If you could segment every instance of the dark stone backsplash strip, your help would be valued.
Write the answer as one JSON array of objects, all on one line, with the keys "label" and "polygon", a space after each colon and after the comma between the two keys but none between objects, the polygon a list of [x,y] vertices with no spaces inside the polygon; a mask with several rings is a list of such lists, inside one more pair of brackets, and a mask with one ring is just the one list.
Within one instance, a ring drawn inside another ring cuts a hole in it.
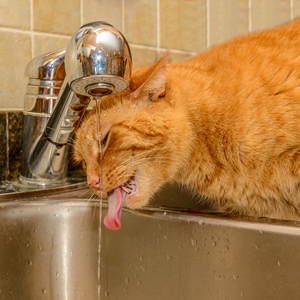
[{"label": "dark stone backsplash strip", "polygon": [[20,173],[21,164],[22,142],[22,136],[23,112],[9,112],[7,116],[8,120],[8,147],[9,169],[9,176],[8,180],[17,180]]},{"label": "dark stone backsplash strip", "polygon": [[[9,181],[14,181],[18,179],[20,172],[21,165],[22,143],[23,111],[0,111],[0,137],[1,135],[0,144],[0,182]],[[69,158],[69,172],[81,172],[81,166],[74,163],[72,159]]]},{"label": "dark stone backsplash strip", "polygon": [[8,150],[8,145],[7,140],[8,142],[7,129],[7,112],[0,112],[0,133],[1,137],[0,142],[0,180],[3,181],[8,180],[9,172],[9,168],[8,153],[7,148]]}]

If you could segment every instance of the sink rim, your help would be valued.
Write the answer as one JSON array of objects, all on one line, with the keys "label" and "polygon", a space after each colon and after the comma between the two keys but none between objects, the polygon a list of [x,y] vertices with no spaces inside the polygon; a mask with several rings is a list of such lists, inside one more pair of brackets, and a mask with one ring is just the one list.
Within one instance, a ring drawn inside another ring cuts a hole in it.
[{"label": "sink rim", "polygon": [[[193,209],[186,208],[156,205],[149,205],[137,210],[132,210],[124,207],[123,211],[130,214],[141,215],[152,218],[167,219],[171,221],[190,223],[194,225],[202,226],[204,225],[226,227],[259,231],[262,233],[267,232],[278,233],[282,233],[300,236],[300,221],[282,220],[278,219],[262,218],[247,216],[231,215],[219,212],[205,211],[197,211]],[[94,192],[88,187],[87,183],[82,182],[65,186],[36,191],[7,194],[0,195],[0,208],[6,208],[11,205],[36,205],[42,206],[71,203],[73,207],[77,205],[99,206],[100,202],[98,198],[91,199],[87,200],[86,195]],[[107,209],[108,203],[106,199],[102,199],[102,207]]]},{"label": "sink rim", "polygon": [[[168,218],[180,221],[198,223],[200,226],[206,224],[240,228],[254,230],[277,232],[300,235],[300,221],[284,220],[261,217],[257,217],[233,215],[217,212],[170,206],[154,205],[150,204],[138,210],[132,210],[124,207],[123,210],[131,214],[141,214],[156,218]],[[44,201],[44,197],[51,201],[51,206],[55,200],[62,202],[71,202],[79,204],[88,201],[82,192],[89,193],[93,193],[92,189],[90,189],[86,181],[75,183],[35,190],[0,194],[0,203],[3,209],[16,201],[20,204],[38,203],[45,202],[44,205],[50,204],[49,201]],[[94,199],[89,199],[89,205],[99,205],[99,198]],[[103,207],[107,207],[108,204],[105,198],[102,202]]]},{"label": "sink rim", "polygon": [[26,198],[41,197],[51,194],[57,194],[83,189],[88,187],[88,185],[86,181],[83,182],[71,183],[66,183],[62,185],[37,189],[25,191],[15,192],[6,193],[0,194],[0,204],[2,201],[13,200],[22,199]]}]

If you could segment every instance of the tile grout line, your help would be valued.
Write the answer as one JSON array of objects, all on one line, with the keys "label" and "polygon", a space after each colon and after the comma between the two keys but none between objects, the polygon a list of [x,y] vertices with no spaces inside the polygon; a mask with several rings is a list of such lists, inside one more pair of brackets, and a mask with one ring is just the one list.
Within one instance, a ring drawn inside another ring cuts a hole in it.
[{"label": "tile grout line", "polygon": [[80,0],[80,27],[83,26],[83,0]]},{"label": "tile grout line", "polygon": [[160,47],[160,0],[156,0],[157,19],[157,48],[156,46],[157,50],[157,60],[159,60],[160,50],[159,51]]},{"label": "tile grout line", "polygon": [[290,0],[290,20],[291,22],[294,18],[294,0]]},{"label": "tile grout line", "polygon": [[[68,38],[69,40],[71,37],[72,36],[57,34],[42,32],[32,32],[27,30],[23,30],[11,28],[3,27],[0,26],[0,31],[6,31],[20,33],[26,34],[41,35],[52,37]],[[131,44],[130,42],[130,45],[141,49],[157,50],[161,51],[160,50],[164,51],[169,50],[175,53],[190,54],[194,55],[198,53],[175,49],[169,49],[161,47],[154,47],[141,45],[135,44]],[[124,29],[121,31],[123,31],[122,34],[124,31]]]},{"label": "tile grout line", "polygon": [[199,53],[192,52],[181,50],[173,49],[169,49],[161,47],[154,47],[141,45],[130,43],[130,47],[135,47],[140,49],[153,50],[164,51],[168,51],[168,50],[174,53],[183,54],[188,54],[195,55]]},{"label": "tile grout line", "polygon": [[[9,127],[8,112],[6,112],[6,139],[7,147],[6,145],[7,156],[6,161],[7,173],[9,176],[10,171],[9,173]],[[7,179],[8,181],[8,178]]]},{"label": "tile grout line", "polygon": [[44,32],[36,32],[28,30],[23,30],[11,28],[5,27],[1,27],[0,25],[0,31],[4,31],[20,33],[27,34],[38,35],[42,35],[52,37],[69,38],[71,38],[71,36],[66,35],[56,34]]},{"label": "tile grout line", "polygon": [[248,0],[248,26],[249,26],[248,28],[249,32],[252,32],[252,0]]},{"label": "tile grout line", "polygon": [[31,43],[31,57],[33,60],[34,56],[34,35],[33,30],[34,26],[33,15],[33,0],[30,0],[30,27]]},{"label": "tile grout line", "polygon": [[206,3],[207,19],[207,48],[211,47],[210,46],[210,0],[207,0]]},{"label": "tile grout line", "polygon": [[122,28],[122,32],[125,37],[125,0],[122,0],[122,9],[121,7],[122,17],[121,15],[122,19],[121,18],[122,25],[121,23]]}]

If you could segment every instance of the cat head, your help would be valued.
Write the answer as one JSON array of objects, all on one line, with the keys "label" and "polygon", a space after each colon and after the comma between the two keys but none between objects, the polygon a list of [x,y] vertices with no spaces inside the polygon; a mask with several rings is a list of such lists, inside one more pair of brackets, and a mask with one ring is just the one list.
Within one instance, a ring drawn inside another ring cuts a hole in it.
[{"label": "cat head", "polygon": [[[179,153],[184,150],[177,137],[183,134],[180,123],[184,123],[184,116],[171,99],[166,72],[168,53],[163,58],[151,67],[141,67],[134,70],[132,76],[129,88],[124,92],[102,98],[101,104],[100,127],[100,139],[97,133],[98,115],[96,109],[92,110],[82,124],[76,135],[74,154],[76,160],[84,164],[89,184],[98,195],[102,189],[102,194],[108,197],[108,213],[104,221],[107,228],[116,229],[121,227],[120,218],[123,203],[127,208],[136,209],[146,205],[155,192],[167,182],[174,180],[175,174],[179,172],[182,164]],[[103,172],[100,177],[100,164]],[[99,143],[101,147],[101,153],[99,153]]]}]

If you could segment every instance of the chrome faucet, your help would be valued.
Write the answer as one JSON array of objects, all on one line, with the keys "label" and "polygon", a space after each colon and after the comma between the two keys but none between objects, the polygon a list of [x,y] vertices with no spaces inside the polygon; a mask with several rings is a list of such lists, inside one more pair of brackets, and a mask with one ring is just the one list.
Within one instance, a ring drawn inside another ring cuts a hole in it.
[{"label": "chrome faucet", "polygon": [[103,22],[93,22],[83,26],[73,35],[66,48],[60,49],[34,58],[26,67],[25,75],[29,77],[24,105],[22,156],[20,182],[27,184],[45,185],[62,183],[67,180],[67,171],[69,147],[70,142],[91,99],[98,99],[105,95],[119,93],[128,87],[131,75],[131,55],[129,46],[124,36],[110,24]]}]

